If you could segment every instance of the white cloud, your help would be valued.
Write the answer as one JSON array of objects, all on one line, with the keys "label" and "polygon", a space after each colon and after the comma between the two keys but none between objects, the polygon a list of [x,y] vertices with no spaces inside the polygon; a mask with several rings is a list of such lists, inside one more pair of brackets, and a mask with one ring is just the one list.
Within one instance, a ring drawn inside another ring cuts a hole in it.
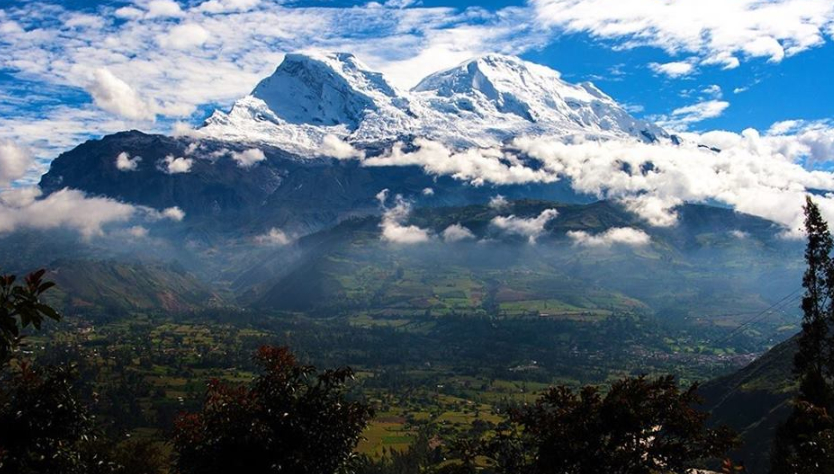
[{"label": "white cloud", "polygon": [[700,92],[712,98],[716,99],[720,99],[723,95],[723,91],[721,87],[717,84],[713,84],[706,87]]},{"label": "white cloud", "polygon": [[640,216],[651,225],[657,227],[669,227],[676,224],[678,216],[675,207],[683,203],[681,200],[671,196],[663,198],[649,194],[642,194],[633,196],[625,196],[619,200],[631,212]]},{"label": "white cloud", "polygon": [[507,199],[502,195],[498,194],[490,199],[488,206],[494,210],[500,211],[505,209],[509,207],[509,203]]},{"label": "white cloud", "polygon": [[441,233],[443,240],[450,243],[474,239],[475,237],[471,230],[457,223],[449,226]]},{"label": "white cloud", "polygon": [[[719,202],[733,207],[738,211],[766,218],[784,225],[793,232],[801,227],[804,195],[811,189],[834,192],[834,173],[805,170],[797,161],[816,148],[802,143],[800,137],[761,136],[751,129],[740,135],[727,132],[714,132],[689,137],[692,141],[679,146],[651,145],[628,142],[591,142],[570,145],[555,140],[516,139],[514,145],[541,161],[543,169],[571,180],[571,185],[576,191],[604,198],[623,200],[629,208],[654,225],[668,225],[675,221],[674,206],[684,202]],[[834,193],[816,197],[828,217],[834,217]],[[697,147],[696,142],[723,150],[716,152]],[[824,140],[815,147],[819,149],[826,147]]]},{"label": "white cloud", "polygon": [[418,227],[413,225],[403,225],[393,221],[384,220],[381,226],[382,230],[382,239],[389,242],[408,245],[413,244],[424,243],[430,241],[431,237],[427,230]]},{"label": "white cloud", "polygon": [[121,152],[117,157],[115,163],[118,170],[123,171],[134,171],[138,169],[139,162],[141,162],[142,158],[138,156],[131,158],[128,152]]},{"label": "white cloud", "polygon": [[730,235],[740,240],[743,240],[749,238],[749,233],[739,230],[732,230],[734,231],[730,231]]},{"label": "white cloud", "polygon": [[194,162],[194,160],[190,158],[180,157],[175,157],[172,155],[167,155],[160,163],[160,169],[168,174],[173,174],[186,173],[190,172]]},{"label": "white cloud", "polygon": [[248,168],[259,162],[264,161],[266,157],[262,150],[256,148],[252,148],[242,151],[244,152],[232,152],[231,155],[232,159],[236,161],[239,167]]},{"label": "white cloud", "polygon": [[135,20],[144,17],[145,13],[141,10],[137,8],[129,6],[125,6],[115,10],[114,15],[119,18],[126,19]]},{"label": "white cloud", "polygon": [[209,32],[199,24],[189,23],[174,26],[167,33],[160,35],[158,39],[160,46],[168,48],[168,47],[180,50],[184,50],[196,47],[201,46],[210,38]]},{"label": "white cloud", "polygon": [[502,230],[506,233],[526,237],[531,244],[535,243],[537,239],[544,231],[545,225],[551,220],[558,216],[557,210],[553,209],[548,209],[541,212],[540,215],[534,218],[519,218],[514,215],[506,216],[497,216],[492,219],[490,223],[497,228]]},{"label": "white cloud", "polygon": [[677,78],[687,76],[691,74],[695,71],[695,66],[689,62],[670,62],[665,64],[655,63],[650,63],[649,68],[656,73],[665,75],[671,78]]},{"label": "white cloud", "polygon": [[142,226],[138,225],[137,226],[133,226],[127,229],[127,234],[132,237],[139,239],[147,237],[149,233],[148,229]]},{"label": "white cloud", "polygon": [[599,248],[601,247],[606,248],[618,244],[632,246],[642,246],[646,245],[651,241],[650,236],[641,230],[632,228],[625,227],[623,228],[611,228],[601,233],[594,235],[584,231],[568,231],[567,235],[574,243],[574,245]]},{"label": "white cloud", "polygon": [[378,201],[380,206],[384,208],[386,204],[389,194],[389,188],[388,190],[387,188],[382,190],[375,195],[375,199]]},{"label": "white cloud", "polygon": [[172,0],[152,0],[147,5],[147,14],[144,16],[149,19],[156,18],[180,17],[183,13],[178,3]]},{"label": "white cloud", "polygon": [[435,192],[433,188],[427,187],[422,190],[422,195],[427,197],[434,196],[435,194]]},{"label": "white cloud", "polygon": [[659,47],[671,54],[686,52],[698,55],[704,64],[714,64],[729,68],[738,67],[740,57],[764,58],[773,62],[779,62],[785,57],[822,45],[826,35],[831,36],[831,26],[834,21],[834,4],[829,0],[736,0],[729,2],[722,0],[532,0],[538,22],[542,25],[569,33],[586,33],[597,38],[614,41],[617,48],[633,48],[641,46]]},{"label": "white cloud", "polygon": [[29,151],[9,141],[0,141],[0,187],[7,186],[16,180],[21,179],[35,162]]},{"label": "white cloud", "polygon": [[434,175],[449,175],[457,179],[467,181],[476,186],[482,185],[486,182],[505,185],[533,182],[552,182],[557,179],[543,170],[535,170],[525,166],[514,156],[505,154],[501,150],[473,148],[461,151],[454,151],[438,142],[422,138],[418,138],[413,141],[418,150],[411,152],[404,151],[402,143],[397,143],[388,153],[362,161],[363,166],[420,166],[427,172]]},{"label": "white cloud", "polygon": [[210,13],[223,13],[237,11],[247,11],[256,7],[260,2],[260,0],[208,0],[199,5],[198,9]]},{"label": "white cloud", "polygon": [[108,198],[88,197],[81,191],[65,189],[53,193],[42,199],[34,199],[40,195],[40,191],[31,192],[22,200],[19,192],[11,199],[4,199],[0,205],[0,233],[7,233],[22,228],[45,230],[57,228],[65,228],[75,230],[86,238],[102,235],[104,225],[126,222],[136,215],[137,208]]},{"label": "white cloud", "polygon": [[289,244],[292,240],[285,232],[278,228],[272,228],[264,234],[256,236],[254,240],[258,245],[273,246],[284,246]]},{"label": "white cloud", "polygon": [[394,196],[394,205],[391,207],[386,207],[388,195],[388,190],[386,189],[377,194],[377,198],[384,210],[383,216],[379,225],[381,229],[381,239],[388,242],[408,245],[428,242],[433,238],[428,230],[423,229],[413,225],[405,225],[405,222],[408,218],[411,212],[411,204],[400,195]]},{"label": "white cloud", "polygon": [[174,207],[167,208],[161,212],[162,219],[163,218],[179,222],[183,220],[185,216],[185,212],[175,205]]},{"label": "white cloud", "polygon": [[322,143],[318,151],[318,155],[340,159],[359,159],[364,158],[364,152],[358,150],[352,145],[342,140],[338,137],[329,133],[323,137]]},{"label": "white cloud", "polygon": [[93,74],[93,80],[87,85],[87,90],[91,95],[95,104],[102,109],[111,113],[131,119],[144,120],[153,120],[155,116],[155,105],[141,98],[137,92],[128,84],[116,76],[106,68],[99,68]]},{"label": "white cloud", "polygon": [[677,130],[685,130],[692,124],[721,116],[726,109],[730,106],[729,102],[714,99],[699,102],[695,104],[675,109],[669,117],[658,117],[657,123],[661,126]]}]

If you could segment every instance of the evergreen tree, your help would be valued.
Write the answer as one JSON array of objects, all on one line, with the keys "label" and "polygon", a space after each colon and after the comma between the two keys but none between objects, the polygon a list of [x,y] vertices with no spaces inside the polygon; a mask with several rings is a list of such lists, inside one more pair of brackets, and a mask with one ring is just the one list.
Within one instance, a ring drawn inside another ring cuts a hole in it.
[{"label": "evergreen tree", "polygon": [[802,329],[798,339],[798,351],[794,359],[794,372],[799,381],[799,390],[791,416],[778,428],[771,454],[771,474],[799,474],[811,472],[826,474],[834,474],[834,420],[831,416],[834,398],[832,389],[831,378],[834,373],[834,335],[831,330],[834,317],[834,265],[831,258],[834,241],[827,225],[815,203],[808,197],[804,208],[807,243],[805,254],[807,268],[803,278],[804,295],[802,301],[803,318]]},{"label": "evergreen tree", "polygon": [[803,278],[804,295],[802,301],[803,318],[802,329],[798,342],[799,348],[794,360],[794,371],[800,381],[800,392],[799,399],[818,406],[827,406],[831,400],[831,391],[825,379],[826,375],[833,369],[828,362],[827,351],[831,345],[829,327],[832,309],[831,293],[834,288],[832,274],[832,262],[830,254],[834,248],[834,240],[815,203],[808,196],[805,208],[805,228],[807,235],[807,244],[805,254],[807,268]]}]

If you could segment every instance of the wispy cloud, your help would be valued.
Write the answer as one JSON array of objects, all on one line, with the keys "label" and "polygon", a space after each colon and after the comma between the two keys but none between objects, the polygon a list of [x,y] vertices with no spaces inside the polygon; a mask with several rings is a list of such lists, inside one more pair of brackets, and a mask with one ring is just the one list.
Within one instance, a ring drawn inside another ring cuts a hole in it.
[{"label": "wispy cloud", "polygon": [[729,102],[721,100],[712,99],[698,102],[694,104],[678,108],[673,110],[670,115],[654,117],[655,121],[660,125],[664,127],[676,130],[686,130],[693,124],[721,116],[726,109],[730,106]]}]

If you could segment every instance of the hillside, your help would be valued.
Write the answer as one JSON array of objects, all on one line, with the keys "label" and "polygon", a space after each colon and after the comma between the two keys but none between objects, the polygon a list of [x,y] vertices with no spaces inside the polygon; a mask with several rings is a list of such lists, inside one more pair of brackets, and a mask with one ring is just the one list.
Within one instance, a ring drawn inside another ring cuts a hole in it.
[{"label": "hillside", "polygon": [[742,438],[742,445],[734,454],[734,458],[744,461],[751,474],[763,474],[769,471],[769,453],[776,427],[790,414],[790,400],[794,396],[796,388],[792,373],[793,358],[797,348],[796,336],[779,344],[749,365],[734,373],[706,383],[699,389],[706,401],[705,408],[712,413],[711,422],[715,424],[726,424],[739,432]]},{"label": "hillside", "polygon": [[[425,233],[425,242],[406,245],[384,240],[381,227],[390,224],[385,218],[369,217],[348,220],[326,231],[300,239],[295,248],[301,256],[291,265],[284,263],[273,279],[252,287],[242,301],[264,308],[322,313],[359,313],[373,316],[429,314],[438,315],[459,314],[545,317],[595,320],[616,313],[640,312],[656,315],[668,324],[733,326],[746,314],[767,308],[774,294],[789,293],[799,270],[787,255],[799,257],[800,248],[778,238],[772,222],[709,206],[685,206],[680,209],[681,224],[669,230],[648,226],[618,205],[608,202],[579,205],[530,200],[509,202],[503,210],[483,205],[417,209],[397,226],[401,229],[411,227]],[[547,221],[531,243],[530,236],[496,225],[510,215],[514,224],[531,223],[550,210],[557,216]],[[613,229],[628,235],[646,236],[647,242],[602,241]],[[460,231],[459,239],[447,235],[450,228]],[[743,231],[746,237],[740,240],[736,234]]]},{"label": "hillside", "polygon": [[218,298],[210,288],[182,269],[173,264],[147,263],[132,263],[113,261],[79,260],[59,260],[49,266],[48,278],[56,283],[57,288],[48,296],[49,301],[66,311],[77,313],[107,314],[111,316],[138,311],[158,311],[178,313],[217,304]]}]

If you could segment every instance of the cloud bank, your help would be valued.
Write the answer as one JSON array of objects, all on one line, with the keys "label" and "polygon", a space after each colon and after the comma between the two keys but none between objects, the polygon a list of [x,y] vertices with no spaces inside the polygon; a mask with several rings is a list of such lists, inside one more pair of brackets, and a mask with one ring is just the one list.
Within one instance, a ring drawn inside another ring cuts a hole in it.
[{"label": "cloud bank", "polygon": [[599,234],[591,234],[585,231],[568,231],[567,236],[573,241],[574,245],[595,248],[608,248],[615,245],[640,246],[644,246],[650,243],[650,236],[641,230],[627,227],[622,227],[618,228],[611,228]]},{"label": "cloud bank", "polygon": [[508,234],[526,237],[531,244],[535,244],[538,237],[543,234],[547,223],[558,216],[557,210],[553,209],[548,209],[541,212],[539,216],[527,219],[514,216],[516,215],[502,216],[497,216],[492,219],[490,224]]}]

